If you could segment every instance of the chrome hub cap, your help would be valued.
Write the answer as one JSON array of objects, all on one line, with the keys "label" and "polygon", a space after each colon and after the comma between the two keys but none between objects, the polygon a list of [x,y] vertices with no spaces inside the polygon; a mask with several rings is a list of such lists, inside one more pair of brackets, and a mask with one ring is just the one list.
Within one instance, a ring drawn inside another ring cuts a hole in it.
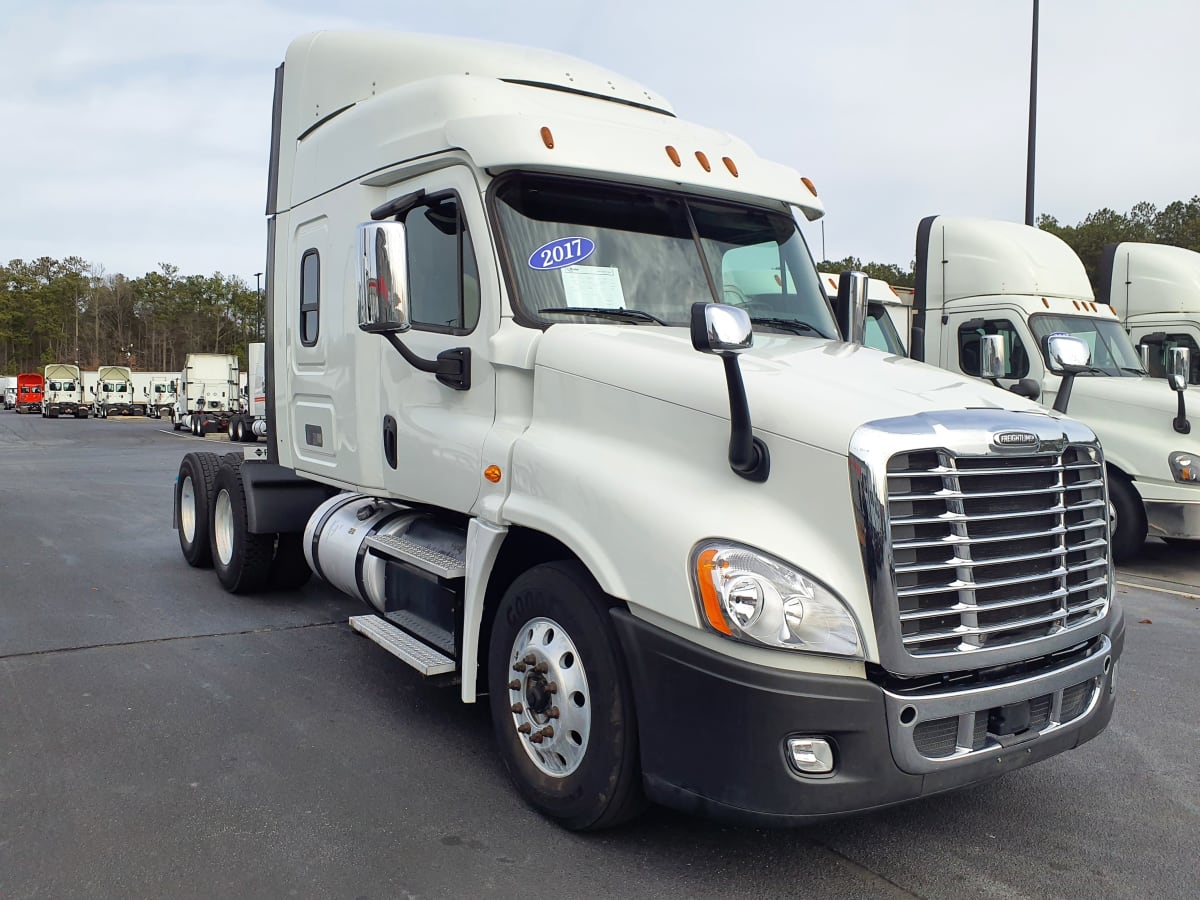
[{"label": "chrome hub cap", "polygon": [[214,541],[218,557],[222,565],[229,565],[232,559],[234,540],[234,528],[232,506],[228,492],[222,489],[217,495],[214,508]]},{"label": "chrome hub cap", "polygon": [[564,777],[574,772],[584,759],[589,738],[591,718],[591,702],[587,678],[575,646],[565,631],[551,619],[540,617],[528,621],[516,636],[510,656],[509,700],[514,724],[521,745],[535,766],[545,774],[554,777]]},{"label": "chrome hub cap", "polygon": [[194,485],[191,476],[185,476],[180,491],[180,526],[186,541],[190,544],[194,541],[196,532],[196,502]]}]

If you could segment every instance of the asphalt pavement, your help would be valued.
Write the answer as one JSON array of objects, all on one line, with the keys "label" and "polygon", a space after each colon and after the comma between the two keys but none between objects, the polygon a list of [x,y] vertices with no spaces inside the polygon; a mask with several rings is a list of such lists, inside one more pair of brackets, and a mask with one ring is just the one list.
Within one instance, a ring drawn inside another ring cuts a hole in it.
[{"label": "asphalt pavement", "polygon": [[[594,835],[568,834],[525,807],[506,781],[483,705],[464,706],[455,691],[437,688],[346,626],[361,606],[315,580],[300,591],[239,598],[223,593],[211,571],[188,568],[171,527],[172,488],[180,457],[202,441],[149,419],[49,420],[0,411],[0,898],[196,897],[502,898],[699,897],[1199,897],[1200,751],[1200,553],[1151,541],[1142,560],[1118,573],[1129,629],[1110,729],[1082,748],[978,787],[870,815],[798,830],[736,828],[655,808],[631,826]],[[210,435],[211,450],[234,449]]]}]

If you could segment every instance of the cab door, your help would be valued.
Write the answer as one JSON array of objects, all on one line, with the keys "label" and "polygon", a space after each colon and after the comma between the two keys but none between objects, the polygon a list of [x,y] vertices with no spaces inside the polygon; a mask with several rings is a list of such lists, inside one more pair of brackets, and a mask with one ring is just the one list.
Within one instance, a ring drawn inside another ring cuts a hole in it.
[{"label": "cab door", "polygon": [[410,351],[429,361],[445,351],[464,350],[469,354],[469,387],[460,390],[409,364],[387,340],[379,339],[383,421],[378,425],[384,459],[384,485],[393,495],[462,512],[469,512],[480,492],[484,443],[496,417],[495,381],[489,339],[498,330],[500,315],[499,277],[479,189],[468,167],[456,165],[396,185],[396,197],[423,190],[423,200],[400,217],[405,226],[406,274],[411,330],[396,336]]}]

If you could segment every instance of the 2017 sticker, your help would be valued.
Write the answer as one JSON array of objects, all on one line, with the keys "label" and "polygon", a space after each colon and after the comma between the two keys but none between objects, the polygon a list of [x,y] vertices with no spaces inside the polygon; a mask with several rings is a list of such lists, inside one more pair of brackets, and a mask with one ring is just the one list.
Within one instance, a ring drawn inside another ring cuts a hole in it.
[{"label": "2017 sticker", "polygon": [[553,270],[576,264],[591,255],[595,248],[594,242],[587,238],[579,236],[571,236],[557,239],[541,246],[532,253],[528,261],[528,266],[535,270]]}]

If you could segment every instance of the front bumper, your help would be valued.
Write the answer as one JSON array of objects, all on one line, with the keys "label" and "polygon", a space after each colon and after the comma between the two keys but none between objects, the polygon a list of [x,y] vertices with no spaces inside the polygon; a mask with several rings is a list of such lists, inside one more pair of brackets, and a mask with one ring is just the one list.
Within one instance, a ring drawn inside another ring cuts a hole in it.
[{"label": "front bumper", "polygon": [[[684,811],[759,825],[799,825],[873,810],[985,781],[1075,747],[1102,731],[1113,713],[1116,663],[1123,648],[1124,620],[1114,601],[1105,633],[1068,662],[1038,672],[940,693],[895,693],[869,680],[768,669],[719,654],[635,618],[621,609],[612,614],[633,678],[645,789],[652,800]],[[1005,716],[1001,710],[1030,701],[1062,713],[1064,689],[1074,689],[1072,704],[1079,701],[1081,688],[1088,694],[1070,721],[1059,723],[1051,716],[1016,735],[991,735],[987,729]],[[790,767],[787,740],[793,737],[822,737],[833,746],[835,769],[828,775],[805,775]],[[931,745],[928,731],[920,741],[913,736],[922,723],[931,723],[939,757],[922,755]]]},{"label": "front bumper", "polygon": [[1200,540],[1200,501],[1160,501],[1146,500],[1144,504],[1147,520],[1148,532],[1151,536],[1183,539]]}]

